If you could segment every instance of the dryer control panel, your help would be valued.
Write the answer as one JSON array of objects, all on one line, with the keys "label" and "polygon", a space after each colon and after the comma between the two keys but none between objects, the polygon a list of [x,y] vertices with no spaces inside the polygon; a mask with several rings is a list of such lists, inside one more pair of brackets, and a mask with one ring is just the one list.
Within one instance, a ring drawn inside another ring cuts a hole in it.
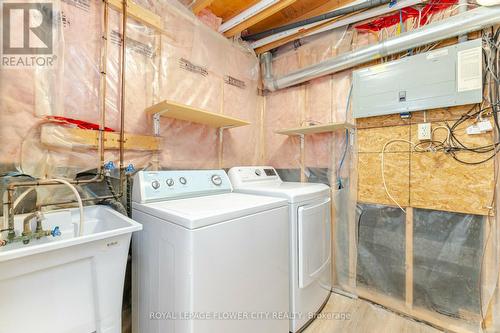
[{"label": "dryer control panel", "polygon": [[249,167],[234,167],[230,169],[228,173],[231,181],[234,187],[236,188],[246,183],[266,182],[267,184],[271,182],[277,183],[281,183],[282,181],[274,168],[269,166],[253,166]]},{"label": "dryer control panel", "polygon": [[231,183],[225,171],[221,170],[181,170],[177,171],[140,171],[134,176],[133,193],[132,200],[139,203],[143,203],[160,201],[224,193],[228,193],[232,191]]}]

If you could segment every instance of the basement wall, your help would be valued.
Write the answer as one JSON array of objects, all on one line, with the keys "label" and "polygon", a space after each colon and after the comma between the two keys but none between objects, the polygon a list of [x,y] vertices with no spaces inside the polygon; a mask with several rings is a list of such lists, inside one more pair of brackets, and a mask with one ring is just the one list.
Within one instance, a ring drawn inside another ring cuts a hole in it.
[{"label": "basement wall", "polygon": [[[383,305],[396,311],[453,332],[478,332],[483,331],[498,332],[497,303],[498,259],[497,222],[491,209],[495,185],[495,164],[493,160],[476,166],[462,165],[443,153],[412,153],[408,144],[396,143],[388,147],[385,157],[385,176],[391,193],[406,211],[402,212],[386,194],[381,179],[381,149],[387,141],[399,138],[416,142],[416,124],[427,121],[434,127],[457,120],[473,106],[466,106],[413,113],[411,119],[405,120],[396,115],[357,119],[356,130],[338,130],[331,133],[305,136],[305,151],[300,151],[299,136],[286,136],[274,133],[280,129],[332,122],[355,123],[346,107],[350,88],[351,70],[346,70],[293,87],[266,94],[264,124],[266,142],[271,143],[265,153],[266,163],[277,166],[284,178],[309,182],[321,181],[332,186],[332,228],[334,268],[333,275],[335,287]],[[279,76],[349,51],[386,39],[401,33],[396,25],[378,32],[365,32],[345,27],[302,39],[279,50],[273,57],[273,75]],[[466,144],[481,146],[493,143],[492,133],[471,137],[464,134],[467,123],[457,131]],[[457,14],[456,6],[430,16],[430,23]],[[456,43],[456,38],[412,50],[422,52]],[[418,21],[409,18],[401,30],[417,29]],[[397,59],[397,55],[376,61],[363,67]],[[442,140],[445,132],[436,131],[436,140]],[[468,152],[460,155],[467,160],[475,159]],[[349,141],[347,152],[343,160],[347,137]],[[468,38],[481,38],[477,32]]]},{"label": "basement wall", "polygon": [[[190,169],[228,167],[237,164],[258,164],[259,160],[261,129],[260,112],[262,100],[256,92],[259,70],[257,57],[208,28],[185,8],[167,1],[136,1],[140,5],[161,16],[164,26],[164,33],[160,33],[129,17],[127,27],[125,133],[153,136],[152,119],[143,111],[148,107],[166,99],[212,112],[238,117],[251,122],[251,126],[224,131],[223,156],[218,155],[218,132],[215,128],[161,118],[161,147],[159,158],[161,168],[185,168]],[[74,177],[78,172],[95,168],[98,163],[97,150],[77,144],[64,130],[68,127],[47,120],[46,116],[61,116],[94,123],[99,123],[101,37],[104,30],[102,1],[92,0],[81,1],[66,0],[53,2],[57,13],[62,18],[57,27],[58,42],[55,48],[58,63],[52,68],[1,69],[0,78],[0,165],[3,172],[16,170],[38,177]],[[107,65],[106,126],[118,131],[120,126],[119,117],[121,13],[110,8]],[[153,155],[152,151],[126,150],[125,164],[133,164],[136,169],[149,166]],[[49,143],[41,141],[42,126],[55,127]],[[242,89],[224,82],[228,75],[245,83]],[[187,63],[203,68],[202,75],[180,67]],[[114,161],[117,165],[117,150],[106,152],[106,161]]]}]

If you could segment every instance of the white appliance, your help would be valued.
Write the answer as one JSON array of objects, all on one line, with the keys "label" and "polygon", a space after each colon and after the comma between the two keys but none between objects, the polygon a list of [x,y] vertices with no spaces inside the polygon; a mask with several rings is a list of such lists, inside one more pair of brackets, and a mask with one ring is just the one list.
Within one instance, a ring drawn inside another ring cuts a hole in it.
[{"label": "white appliance", "polygon": [[[42,224],[45,230],[60,230],[60,236],[34,239],[26,245],[21,242],[12,243],[0,248],[0,332],[71,333],[122,333],[122,297],[127,259],[132,233],[141,230],[141,225],[106,206],[84,206],[83,235],[78,235],[80,219],[80,213],[78,208],[56,210],[44,213]],[[15,227],[19,235],[22,231],[24,219],[27,215],[16,215]]]},{"label": "white appliance", "polygon": [[137,333],[218,333],[227,332],[250,333],[273,333],[288,332],[288,321],[280,317],[288,311],[289,299],[289,284],[288,209],[286,200],[282,199],[234,193],[226,173],[221,170],[176,171],[140,172],[135,176],[133,191],[133,218],[143,225],[143,232],[133,238],[133,331]]},{"label": "white appliance", "polygon": [[297,332],[305,328],[317,312],[321,310],[328,300],[331,292],[331,263],[330,208],[330,188],[323,184],[288,182],[283,182],[273,167],[235,167],[230,169],[228,173],[235,192],[283,198],[287,199],[290,215],[290,332]]}]

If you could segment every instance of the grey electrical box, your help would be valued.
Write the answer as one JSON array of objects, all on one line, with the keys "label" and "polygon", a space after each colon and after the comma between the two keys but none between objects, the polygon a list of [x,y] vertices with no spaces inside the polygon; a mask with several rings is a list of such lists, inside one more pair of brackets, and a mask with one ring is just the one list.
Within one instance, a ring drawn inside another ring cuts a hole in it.
[{"label": "grey electrical box", "polygon": [[390,114],[404,113],[421,110],[477,103],[482,102],[482,43],[480,39],[470,41],[412,56],[408,56],[398,60],[358,70],[353,72],[353,98],[352,103],[354,118],[359,118]]}]

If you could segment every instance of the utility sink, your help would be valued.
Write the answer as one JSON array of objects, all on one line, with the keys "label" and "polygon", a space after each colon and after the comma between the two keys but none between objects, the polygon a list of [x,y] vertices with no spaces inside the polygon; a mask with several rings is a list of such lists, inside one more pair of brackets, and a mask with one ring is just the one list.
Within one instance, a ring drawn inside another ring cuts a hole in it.
[{"label": "utility sink", "polygon": [[[58,226],[61,232],[60,236],[54,237],[50,236],[32,240],[26,245],[21,242],[12,243],[0,248],[0,332],[75,333],[121,333],[121,311],[124,280],[128,252],[132,233],[142,229],[142,225],[105,206],[89,206],[84,208],[84,222],[82,235],[78,237],[79,223],[79,209],[69,209],[52,211],[44,214],[43,229],[52,229]],[[21,234],[24,215],[18,215],[15,221],[16,233]]]}]

